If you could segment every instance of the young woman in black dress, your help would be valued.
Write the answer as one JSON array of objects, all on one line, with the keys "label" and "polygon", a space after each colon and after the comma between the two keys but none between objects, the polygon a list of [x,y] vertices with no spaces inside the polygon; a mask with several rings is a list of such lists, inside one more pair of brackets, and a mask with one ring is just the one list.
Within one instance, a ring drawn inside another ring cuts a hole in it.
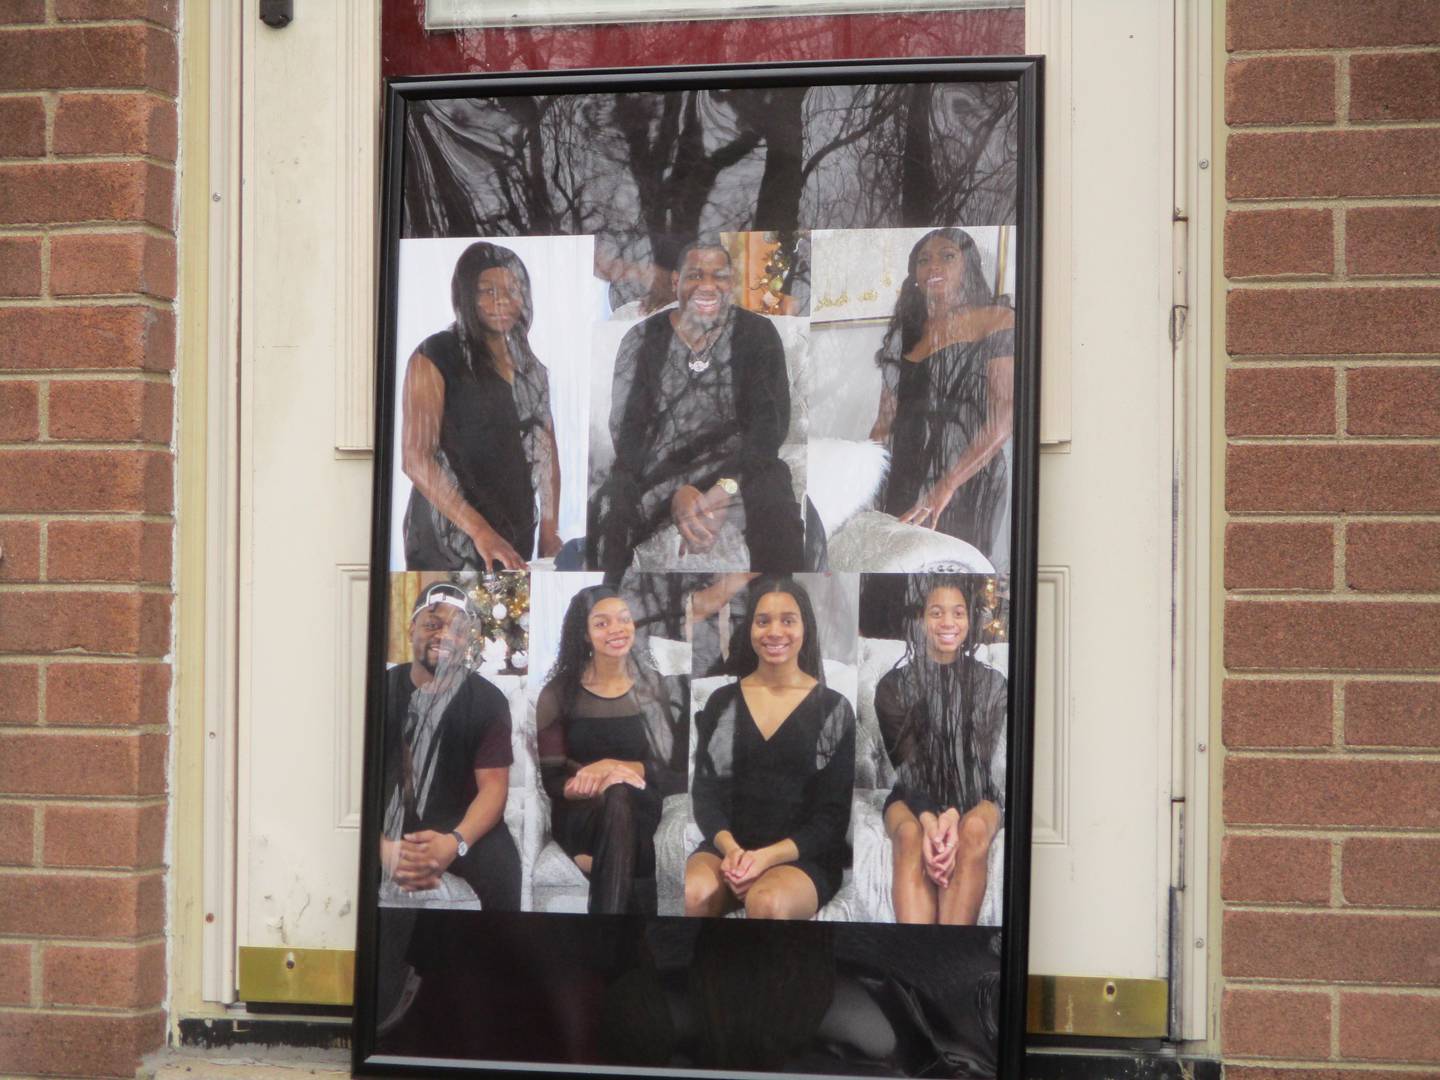
[{"label": "young woman in black dress", "polygon": [[654,838],[665,796],[684,791],[688,709],[683,686],[659,676],[644,649],[636,649],[634,622],[626,602],[615,589],[603,585],[580,589],[565,612],[558,659],[537,702],[538,744],[543,783],[551,801],[553,836],[590,879],[589,912],[654,914],[657,908]]},{"label": "young woman in black dress", "polygon": [[740,681],[717,688],[697,719],[697,746],[691,790],[693,815],[706,839],[687,862],[685,878],[686,914],[718,917],[742,905],[752,918],[810,919],[836,892],[851,854],[847,840],[855,765],[855,724],[853,711],[844,697],[824,684],[815,615],[806,589],[787,577],[756,582],[746,618],[733,637],[729,665]]},{"label": "young woman in black dress", "polygon": [[1003,818],[1007,685],[1003,675],[975,659],[975,638],[969,633],[976,601],[967,586],[975,578],[949,575],[914,579],[917,591],[905,656],[876,684],[875,706],[885,744],[898,776],[885,805],[884,821],[893,849],[893,902],[900,923],[975,925],[985,893],[989,852]]},{"label": "young woman in black dress", "polygon": [[880,507],[900,520],[939,530],[968,542],[993,559],[1002,538],[1009,486],[1003,448],[1012,431],[1013,365],[1013,310],[993,298],[973,239],[961,229],[945,228],[928,232],[910,251],[907,271],[890,325],[876,358],[883,375],[881,403],[869,438],[887,444],[892,460]]},{"label": "young woman in black dress", "polygon": [[546,370],[530,348],[527,333],[534,317],[529,277],[522,260],[507,248],[479,241],[462,252],[452,276],[451,300],[456,319],[450,328],[427,337],[410,357],[404,383],[402,409],[402,469],[414,486],[404,522],[406,565],[411,570],[522,570],[534,552],[538,501],[539,553],[543,558],[559,552],[558,516],[560,476]]}]

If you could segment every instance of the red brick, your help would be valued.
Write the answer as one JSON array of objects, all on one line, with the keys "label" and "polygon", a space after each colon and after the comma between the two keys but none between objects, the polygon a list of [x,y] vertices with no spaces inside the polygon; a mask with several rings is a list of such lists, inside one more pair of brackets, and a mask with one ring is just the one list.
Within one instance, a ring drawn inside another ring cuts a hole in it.
[{"label": "red brick", "polygon": [[1345,993],[1341,995],[1339,1017],[1341,1056],[1353,1059],[1440,1063],[1440,997],[1394,994]]},{"label": "red brick", "polygon": [[94,939],[101,940],[155,935],[163,932],[165,920],[164,877],[159,873],[143,875],[98,876],[80,874],[10,873],[0,875],[0,934]]},{"label": "red brick", "polygon": [[114,154],[143,155],[174,161],[177,149],[177,110],[173,102],[144,94],[65,94],[60,97],[55,117],[53,135],[55,153],[62,155],[95,155]]},{"label": "red brick", "polygon": [[31,945],[22,943],[0,943],[0,1005],[28,1005],[31,1001],[32,966]]},{"label": "red brick", "polygon": [[1232,669],[1357,671],[1369,672],[1440,669],[1440,603],[1316,601],[1232,601],[1225,606],[1225,664]]},{"label": "red brick", "polygon": [[[41,294],[41,252],[42,242],[39,237],[0,237],[0,296],[13,297],[34,297]],[[3,130],[4,118],[0,115],[0,130]],[[3,113],[3,99],[0,99],[0,113]]]},{"label": "red brick", "polygon": [[39,434],[39,404],[38,383],[0,383],[0,442],[22,442],[35,440]]},{"label": "red brick", "polygon": [[46,28],[7,35],[5,50],[0,50],[0,90],[106,88],[154,89],[173,96],[178,90],[178,54],[174,36],[156,27],[136,26]]},{"label": "red brick", "polygon": [[1355,760],[1341,757],[1259,758],[1231,755],[1224,764],[1224,818],[1230,824],[1305,826],[1358,826],[1440,829],[1440,802],[1434,798],[1440,787],[1440,761]]},{"label": "red brick", "polygon": [[33,865],[34,860],[34,811],[32,807],[12,804],[0,804],[0,865],[23,866]]},{"label": "red brick", "polygon": [[1440,980],[1434,959],[1440,952],[1440,918],[1391,915],[1296,913],[1269,911],[1231,911],[1224,913],[1222,966],[1224,975],[1237,978],[1298,979],[1342,983],[1429,985]]},{"label": "red brick", "polygon": [[46,866],[105,867],[140,869],[157,867],[163,863],[166,820],[166,808],[163,804],[128,806],[107,804],[92,806],[51,805],[46,808],[44,823],[43,858]]},{"label": "red brick", "polygon": [[1348,682],[1345,688],[1345,741],[1352,746],[1421,747],[1440,747],[1440,682]]},{"label": "red brick", "polygon": [[0,308],[0,370],[96,370],[135,369],[165,371],[172,369],[175,359],[174,315],[138,305],[126,306],[41,308]]},{"label": "red brick", "polygon": [[1222,723],[1224,744],[1230,748],[1320,747],[1330,745],[1333,740],[1332,684],[1323,681],[1299,680],[1273,681],[1225,680],[1222,693]]},{"label": "red brick", "polygon": [[[1352,120],[1432,120],[1440,117],[1440,52],[1401,54],[1392,52],[1381,55],[1356,55],[1350,59],[1350,100],[1349,115]],[[1440,43],[1440,29],[1432,43]]]},{"label": "red brick", "polygon": [[46,719],[50,725],[129,726],[163,724],[168,721],[168,698],[171,681],[170,667],[165,664],[102,664],[80,663],[52,663],[46,674]]},{"label": "red brick", "polygon": [[159,1010],[138,1015],[114,1016],[73,1013],[18,1012],[0,1015],[0,1070],[13,1073],[121,1078],[131,1080],[136,1074],[140,1058],[164,1045],[166,1014]]},{"label": "red brick", "polygon": [[0,0],[0,24],[41,23],[45,18],[45,0]]},{"label": "red brick", "polygon": [[[33,522],[2,520],[0,524],[0,582],[35,582],[39,577],[40,526]],[[5,396],[0,391],[0,401]],[[4,691],[0,690],[0,700]]]},{"label": "red brick", "polygon": [[163,656],[170,648],[170,596],[153,593],[75,591],[59,592],[0,592],[0,651],[41,654],[74,651],[103,655]]},{"label": "red brick", "polygon": [[1233,368],[1227,372],[1225,409],[1227,433],[1232,436],[1267,436],[1335,434],[1337,426],[1334,370],[1327,367],[1302,367],[1298,368]]},{"label": "red brick", "polygon": [[168,524],[132,522],[56,522],[49,525],[47,540],[47,579],[51,581],[91,581],[169,583],[171,574],[172,530]]},{"label": "red brick", "polygon": [[178,22],[179,0],[56,0],[56,14],[59,19],[80,21],[110,19],[144,19],[169,28],[174,28]]},{"label": "red brick", "polygon": [[1399,206],[1395,207],[1360,207],[1347,210],[1345,250],[1347,272],[1353,275],[1440,275],[1440,206]]},{"label": "red brick", "polygon": [[1354,288],[1237,289],[1227,294],[1227,349],[1232,355],[1313,356],[1368,354],[1423,354],[1440,352],[1440,288]]},{"label": "red brick", "polygon": [[43,960],[43,1004],[129,1008],[158,1005],[163,1001],[165,989],[165,949],[162,943],[140,946],[105,947],[101,946],[53,946],[45,949]]},{"label": "red brick", "polygon": [[1223,838],[1221,862],[1222,899],[1233,902],[1277,902],[1328,905],[1331,895],[1331,845],[1329,841],[1286,837],[1228,835]]},{"label": "red brick", "polygon": [[85,381],[81,382],[55,382],[49,390],[49,433],[52,438],[70,441],[96,441],[107,442],[130,441],[168,444],[172,433],[171,386],[163,383],[131,381]]},{"label": "red brick", "polygon": [[1440,435],[1440,367],[1378,367],[1347,371],[1347,430],[1354,435],[1415,436],[1423,437]]},{"label": "red brick", "polygon": [[1289,124],[1311,122],[1333,122],[1335,115],[1336,66],[1333,58],[1314,56],[1272,56],[1231,61],[1227,65],[1225,75],[1225,110],[1227,122],[1233,125],[1256,124]]},{"label": "red brick", "polygon": [[1225,273],[1231,279],[1278,276],[1331,275],[1335,270],[1333,216],[1330,210],[1302,209],[1230,211],[1225,216],[1224,249]]},{"label": "red brick", "polygon": [[1230,589],[1297,589],[1330,590],[1334,583],[1334,530],[1329,524],[1272,524],[1230,523],[1225,531],[1225,588]]},{"label": "red brick", "polygon": [[1434,446],[1314,445],[1248,445],[1227,447],[1226,507],[1234,513],[1253,512],[1440,512],[1440,449]]},{"label": "red brick", "polygon": [[1348,903],[1361,906],[1435,907],[1440,895],[1440,838],[1415,838],[1352,837],[1344,840],[1341,862],[1343,896]]},{"label": "red brick", "polygon": [[1367,0],[1363,4],[1348,0],[1307,0],[1302,4],[1291,0],[1230,0],[1226,10],[1226,38],[1229,51],[1429,44],[1440,38],[1440,4],[1433,0]]},{"label": "red brick", "polygon": [[0,186],[0,225],[71,223],[95,221],[142,222],[168,229],[173,226],[175,178],[172,170],[146,162],[72,162],[16,165],[5,168],[5,183]]},{"label": "red brick", "polygon": [[1314,198],[1352,196],[1422,196],[1440,193],[1440,129],[1391,129],[1306,131],[1232,134],[1227,141],[1226,194],[1231,199],[1278,198]]},{"label": "red brick", "polygon": [[21,794],[92,796],[144,796],[165,793],[167,737],[159,734],[85,735],[26,733],[0,734],[0,790]]},{"label": "red brick", "polygon": [[163,513],[171,510],[173,495],[173,458],[168,452],[139,450],[0,450],[0,512],[71,511],[125,511]]},{"label": "red brick", "polygon": [[177,265],[174,241],[139,233],[114,234],[65,234],[53,237],[51,243],[50,289],[56,295],[113,295],[139,293],[167,300],[175,298]]},{"label": "red brick", "polygon": [[0,98],[0,158],[35,158],[45,156],[45,134],[46,120],[43,100],[39,97],[18,97],[14,98]]},{"label": "red brick", "polygon": [[1348,587],[1359,591],[1393,592],[1403,591],[1440,592],[1440,523],[1359,523],[1348,525],[1346,533],[1346,575]]},{"label": "red brick", "polygon": [[1319,1056],[1328,1057],[1331,1029],[1331,1000],[1326,993],[1227,988],[1223,995],[1221,1028],[1223,1053],[1228,1056],[1299,1058]]},{"label": "red brick", "polygon": [[40,670],[35,664],[0,664],[0,724],[13,725],[40,723]]}]

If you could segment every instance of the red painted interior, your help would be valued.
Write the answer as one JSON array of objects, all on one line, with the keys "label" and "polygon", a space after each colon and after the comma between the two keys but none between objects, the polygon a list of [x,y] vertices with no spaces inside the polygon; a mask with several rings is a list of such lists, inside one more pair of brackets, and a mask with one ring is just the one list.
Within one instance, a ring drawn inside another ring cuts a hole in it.
[{"label": "red painted interior", "polygon": [[1024,11],[1020,8],[903,14],[903,3],[895,3],[899,14],[734,19],[728,20],[426,32],[423,25],[424,0],[382,0],[382,72],[385,76],[475,72],[509,72],[590,68],[896,57],[1010,55],[1024,53]]}]

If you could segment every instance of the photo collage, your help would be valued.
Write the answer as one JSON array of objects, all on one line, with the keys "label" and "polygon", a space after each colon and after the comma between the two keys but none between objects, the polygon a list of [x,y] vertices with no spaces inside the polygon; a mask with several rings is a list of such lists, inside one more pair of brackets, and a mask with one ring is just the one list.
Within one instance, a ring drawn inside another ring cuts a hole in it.
[{"label": "photo collage", "polygon": [[644,258],[622,253],[602,235],[410,238],[398,241],[393,427],[378,903],[383,910],[475,911],[996,927],[1002,923],[1007,744],[1016,248],[1014,225],[733,232],[655,238]]}]

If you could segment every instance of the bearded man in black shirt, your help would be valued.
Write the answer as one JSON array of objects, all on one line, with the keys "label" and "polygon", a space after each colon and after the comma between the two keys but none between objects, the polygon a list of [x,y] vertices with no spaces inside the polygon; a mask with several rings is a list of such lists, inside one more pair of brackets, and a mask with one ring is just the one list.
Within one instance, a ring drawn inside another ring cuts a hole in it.
[{"label": "bearded man in black shirt", "polygon": [[382,829],[382,866],[404,892],[435,889],[447,871],[464,879],[473,888],[484,910],[519,911],[521,871],[518,849],[503,819],[512,761],[510,709],[503,693],[493,684],[464,666],[463,660],[473,616],[466,592],[457,586],[439,581],[425,589],[413,610],[410,629],[414,661],[388,670],[385,677],[386,789],[388,794]]},{"label": "bearded man in black shirt", "polygon": [[789,469],[778,455],[790,423],[789,381],[781,338],[768,318],[733,306],[734,273],[727,250],[718,244],[696,242],[683,249],[672,277],[678,306],[649,317],[626,334],[617,353],[610,420],[615,459],[611,475],[592,500],[590,511],[590,565],[616,577],[630,565],[635,547],[672,522],[681,536],[680,552],[706,553],[713,547],[727,515],[742,513],[751,570],[778,572],[804,569],[803,527]]}]

